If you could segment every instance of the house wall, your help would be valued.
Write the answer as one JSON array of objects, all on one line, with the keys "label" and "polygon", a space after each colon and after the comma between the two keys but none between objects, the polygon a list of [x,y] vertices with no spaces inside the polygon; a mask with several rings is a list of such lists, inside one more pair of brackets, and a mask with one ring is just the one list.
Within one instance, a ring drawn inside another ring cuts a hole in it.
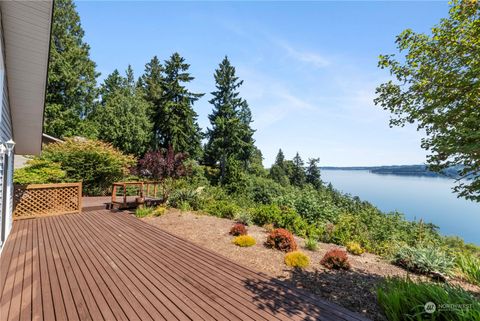
[{"label": "house wall", "polygon": [[[0,153],[0,252],[12,226],[13,185],[13,173],[14,155],[13,151],[7,151],[4,153]],[[13,139],[13,135],[10,109],[8,95],[8,91],[4,60],[4,53],[3,30],[1,26],[1,15],[0,18],[0,96],[0,144],[3,144],[8,141]]]}]

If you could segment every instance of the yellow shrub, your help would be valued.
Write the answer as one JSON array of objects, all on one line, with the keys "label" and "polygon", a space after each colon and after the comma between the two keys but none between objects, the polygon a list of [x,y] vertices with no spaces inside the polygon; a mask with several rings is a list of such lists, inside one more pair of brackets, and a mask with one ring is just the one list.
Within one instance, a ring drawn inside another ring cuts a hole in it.
[{"label": "yellow shrub", "polygon": [[233,243],[238,246],[243,247],[248,247],[252,246],[256,244],[256,240],[251,236],[247,235],[242,235],[235,237],[232,242]]},{"label": "yellow shrub", "polygon": [[358,243],[356,242],[351,241],[353,242],[348,242],[346,246],[348,252],[355,255],[360,255],[366,251],[361,247],[362,246]]},{"label": "yellow shrub", "polygon": [[153,216],[161,216],[166,213],[167,208],[163,206],[157,206],[152,213]]},{"label": "yellow shrub", "polygon": [[294,267],[303,268],[307,267],[310,263],[310,259],[307,255],[300,251],[292,251],[294,252],[290,252],[285,255],[285,263],[287,266]]}]

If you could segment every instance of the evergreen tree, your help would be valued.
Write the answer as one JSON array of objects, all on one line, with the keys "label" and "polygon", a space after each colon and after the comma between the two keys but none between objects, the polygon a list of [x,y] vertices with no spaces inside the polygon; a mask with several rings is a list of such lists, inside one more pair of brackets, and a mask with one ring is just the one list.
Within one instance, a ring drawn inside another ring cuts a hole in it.
[{"label": "evergreen tree", "polygon": [[290,174],[290,183],[295,186],[299,187],[303,187],[305,185],[306,181],[306,176],[304,167],[304,163],[300,156],[298,152],[297,152],[295,157],[294,157],[292,161],[293,165],[292,170]]},{"label": "evergreen tree", "polygon": [[185,59],[175,52],[165,63],[164,68],[160,63],[157,57],[154,57],[148,65],[147,63],[145,75],[140,79],[140,86],[142,86],[146,99],[151,102],[152,106],[151,116],[153,124],[153,128],[154,134],[152,146],[154,149],[167,148],[171,145],[175,151],[182,152],[186,152],[192,157],[198,157],[201,151],[201,143],[202,135],[201,130],[197,122],[197,114],[193,109],[193,105],[203,94],[192,93],[184,86],[195,78],[188,73],[189,64],[185,63]]},{"label": "evergreen tree", "polygon": [[95,70],[96,65],[89,57],[89,45],[83,41],[84,34],[75,5],[72,0],[57,0],[55,4],[52,26],[52,37],[50,47],[49,67],[44,126],[46,133],[56,137],[79,135],[91,136],[87,133],[81,130],[90,127],[83,124],[95,107],[95,100],[97,96],[96,79],[99,75]]},{"label": "evergreen tree", "polygon": [[228,160],[232,158],[242,163],[245,169],[249,166],[251,158],[255,151],[253,136],[254,131],[250,126],[252,121],[251,112],[246,101],[239,96],[238,88],[244,83],[235,74],[235,69],[226,56],[215,71],[216,91],[212,92],[213,98],[209,101],[213,106],[213,112],[209,115],[209,119],[212,126],[207,132],[208,142],[205,149],[206,156],[205,158],[206,162],[212,165],[219,164],[220,168],[220,182],[224,182],[227,171],[227,162],[231,164],[238,164]]},{"label": "evergreen tree", "polygon": [[289,184],[289,179],[287,175],[286,169],[285,158],[283,151],[280,149],[279,150],[276,157],[275,162],[270,169],[270,177],[277,182],[285,186]]},{"label": "evergreen tree", "polygon": [[122,77],[116,70],[106,78],[105,82],[102,86],[102,103],[96,112],[95,119],[98,124],[98,138],[104,141],[109,142],[115,147],[126,153],[133,154],[137,156],[141,156],[147,151],[151,139],[152,125],[148,116],[149,104],[144,98],[140,88],[136,88],[133,76],[133,71],[130,65],[126,72],[126,77]]},{"label": "evergreen tree", "polygon": [[100,87],[101,103],[104,106],[106,102],[113,93],[124,88],[125,84],[125,78],[121,76],[119,71],[116,68],[113,72],[106,77],[103,83]]},{"label": "evergreen tree", "polygon": [[166,117],[164,113],[163,102],[164,90],[165,88],[164,69],[160,61],[156,55],[145,66],[145,71],[143,75],[139,80],[138,85],[142,90],[145,98],[151,105],[150,116],[153,126],[153,132],[151,146],[154,150],[158,150],[161,148],[160,143],[162,134],[161,131],[162,124],[165,120]]},{"label": "evergreen tree", "polygon": [[309,159],[308,164],[306,171],[306,182],[310,184],[315,187],[316,190],[320,189],[322,185],[321,176],[320,170],[318,164],[320,160],[319,158],[313,158]]}]

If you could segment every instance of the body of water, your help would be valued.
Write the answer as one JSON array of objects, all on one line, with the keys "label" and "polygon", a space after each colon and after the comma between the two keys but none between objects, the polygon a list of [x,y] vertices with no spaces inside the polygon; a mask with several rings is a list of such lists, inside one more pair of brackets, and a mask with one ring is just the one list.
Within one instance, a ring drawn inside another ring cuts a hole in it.
[{"label": "body of water", "polygon": [[426,222],[430,222],[440,227],[440,232],[445,235],[456,235],[462,237],[465,241],[480,245],[480,203],[459,199],[452,193],[451,189],[454,184],[452,179],[444,178],[386,175],[375,174],[365,170],[322,170],[322,181],[331,182],[336,189],[368,201],[384,211],[398,211],[404,213],[407,219],[422,219]]}]

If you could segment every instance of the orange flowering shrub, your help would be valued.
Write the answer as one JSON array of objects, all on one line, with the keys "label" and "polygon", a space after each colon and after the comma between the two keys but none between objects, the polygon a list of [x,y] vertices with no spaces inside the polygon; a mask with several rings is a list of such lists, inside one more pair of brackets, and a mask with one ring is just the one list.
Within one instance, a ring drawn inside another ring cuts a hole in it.
[{"label": "orange flowering shrub", "polygon": [[265,243],[265,246],[287,252],[294,251],[298,248],[295,240],[292,234],[287,230],[280,228],[277,229],[275,229],[269,234]]}]

